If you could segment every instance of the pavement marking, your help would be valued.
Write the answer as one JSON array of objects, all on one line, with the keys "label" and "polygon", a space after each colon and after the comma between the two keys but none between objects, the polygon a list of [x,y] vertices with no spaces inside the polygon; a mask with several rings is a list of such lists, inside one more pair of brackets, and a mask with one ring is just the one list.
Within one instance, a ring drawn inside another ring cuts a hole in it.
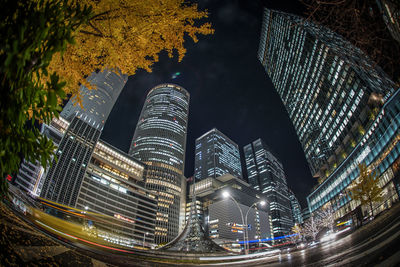
[{"label": "pavement marking", "polygon": [[[347,264],[351,262],[367,255],[377,249],[389,243],[395,239],[400,235],[400,232],[398,232],[386,239],[382,242],[371,248],[361,253],[350,258],[347,258],[340,262],[341,265]],[[332,256],[326,259],[323,260],[326,261],[335,258],[341,255],[350,253],[360,247],[367,245],[372,242],[380,236],[384,234],[393,228],[397,227],[400,223],[397,223],[384,232],[380,234],[374,238],[367,240],[369,241],[353,248],[349,251],[342,252],[342,253]],[[334,263],[327,266],[337,266],[338,263],[339,265],[339,261]]]},{"label": "pavement marking", "polygon": [[71,249],[69,249],[65,247],[60,245],[61,246],[18,246],[14,247],[16,251],[18,251],[19,254],[24,262],[26,262],[34,260],[38,260],[44,258],[52,257],[63,253]]}]

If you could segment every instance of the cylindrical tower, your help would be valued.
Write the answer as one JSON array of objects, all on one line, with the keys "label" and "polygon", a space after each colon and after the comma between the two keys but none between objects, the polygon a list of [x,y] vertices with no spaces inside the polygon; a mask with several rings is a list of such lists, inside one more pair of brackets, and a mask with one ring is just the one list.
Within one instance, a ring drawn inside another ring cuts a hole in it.
[{"label": "cylindrical tower", "polygon": [[156,221],[155,242],[162,243],[168,242],[178,235],[180,223],[180,210],[185,201],[185,197],[184,193],[185,189],[184,169],[188,115],[189,107],[189,93],[183,88],[174,84],[161,84],[151,89],[148,94],[139,119],[130,148],[129,154],[135,158],[145,163],[148,167],[146,178],[146,187],[156,192],[158,196],[158,208]]}]

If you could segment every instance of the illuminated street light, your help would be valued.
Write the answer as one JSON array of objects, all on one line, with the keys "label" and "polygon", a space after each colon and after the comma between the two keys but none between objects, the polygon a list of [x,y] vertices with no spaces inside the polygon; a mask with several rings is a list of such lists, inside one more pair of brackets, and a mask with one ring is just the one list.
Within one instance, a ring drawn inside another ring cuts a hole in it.
[{"label": "illuminated street light", "polygon": [[224,191],[222,194],[224,198],[226,198],[230,197],[230,195],[228,191]]},{"label": "illuminated street light", "polygon": [[247,242],[245,240],[245,253],[248,254],[249,245],[248,243],[249,239],[248,234],[248,227],[247,220],[249,212],[252,208],[252,207],[257,205],[258,204],[262,205],[260,206],[265,206],[267,202],[265,200],[262,200],[258,201],[252,204],[247,211],[246,215],[245,216],[246,232],[246,236],[245,234]]},{"label": "illuminated street light", "polygon": [[244,250],[247,255],[247,253],[245,239],[245,225],[246,227],[248,226],[244,224],[244,219],[242,210],[239,205],[237,201],[232,197],[228,191],[224,191],[223,190],[222,195],[224,198],[228,198],[232,199],[237,206],[240,212],[242,221],[243,232],[243,236]]}]

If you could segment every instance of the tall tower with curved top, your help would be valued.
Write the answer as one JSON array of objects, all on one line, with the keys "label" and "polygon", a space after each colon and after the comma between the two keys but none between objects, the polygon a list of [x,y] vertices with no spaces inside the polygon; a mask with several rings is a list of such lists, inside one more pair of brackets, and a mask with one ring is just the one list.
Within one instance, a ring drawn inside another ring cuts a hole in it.
[{"label": "tall tower with curved top", "polygon": [[184,170],[189,102],[190,95],[183,87],[173,84],[161,84],[151,89],[148,94],[138,121],[131,145],[129,154],[135,158],[145,163],[148,167],[146,178],[146,187],[154,191],[158,196],[158,208],[156,220],[155,242],[162,243],[168,242],[178,235],[184,216],[181,211],[184,210],[186,181],[184,177]]}]

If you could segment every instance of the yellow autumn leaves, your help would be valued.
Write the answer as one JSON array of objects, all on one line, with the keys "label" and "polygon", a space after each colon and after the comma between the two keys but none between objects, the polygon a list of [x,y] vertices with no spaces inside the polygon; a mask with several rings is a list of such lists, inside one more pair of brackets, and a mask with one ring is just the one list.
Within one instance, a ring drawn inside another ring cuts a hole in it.
[{"label": "yellow autumn leaves", "polygon": [[139,67],[150,72],[153,63],[158,61],[158,54],[165,49],[171,58],[176,50],[180,61],[185,56],[184,37],[187,34],[197,43],[197,34],[205,35],[214,33],[210,23],[198,23],[198,21],[208,16],[206,11],[199,11],[196,4],[188,4],[181,0],[102,0],[98,1],[88,0],[82,0],[78,3],[91,6],[94,14],[87,24],[82,27],[75,33],[75,45],[69,45],[64,53],[54,55],[48,71],[56,71],[67,83],[65,90],[67,94],[77,95],[79,100],[79,84],[84,84],[90,87],[84,78],[97,69],[101,70],[105,68],[120,69],[123,74],[133,75]]}]

